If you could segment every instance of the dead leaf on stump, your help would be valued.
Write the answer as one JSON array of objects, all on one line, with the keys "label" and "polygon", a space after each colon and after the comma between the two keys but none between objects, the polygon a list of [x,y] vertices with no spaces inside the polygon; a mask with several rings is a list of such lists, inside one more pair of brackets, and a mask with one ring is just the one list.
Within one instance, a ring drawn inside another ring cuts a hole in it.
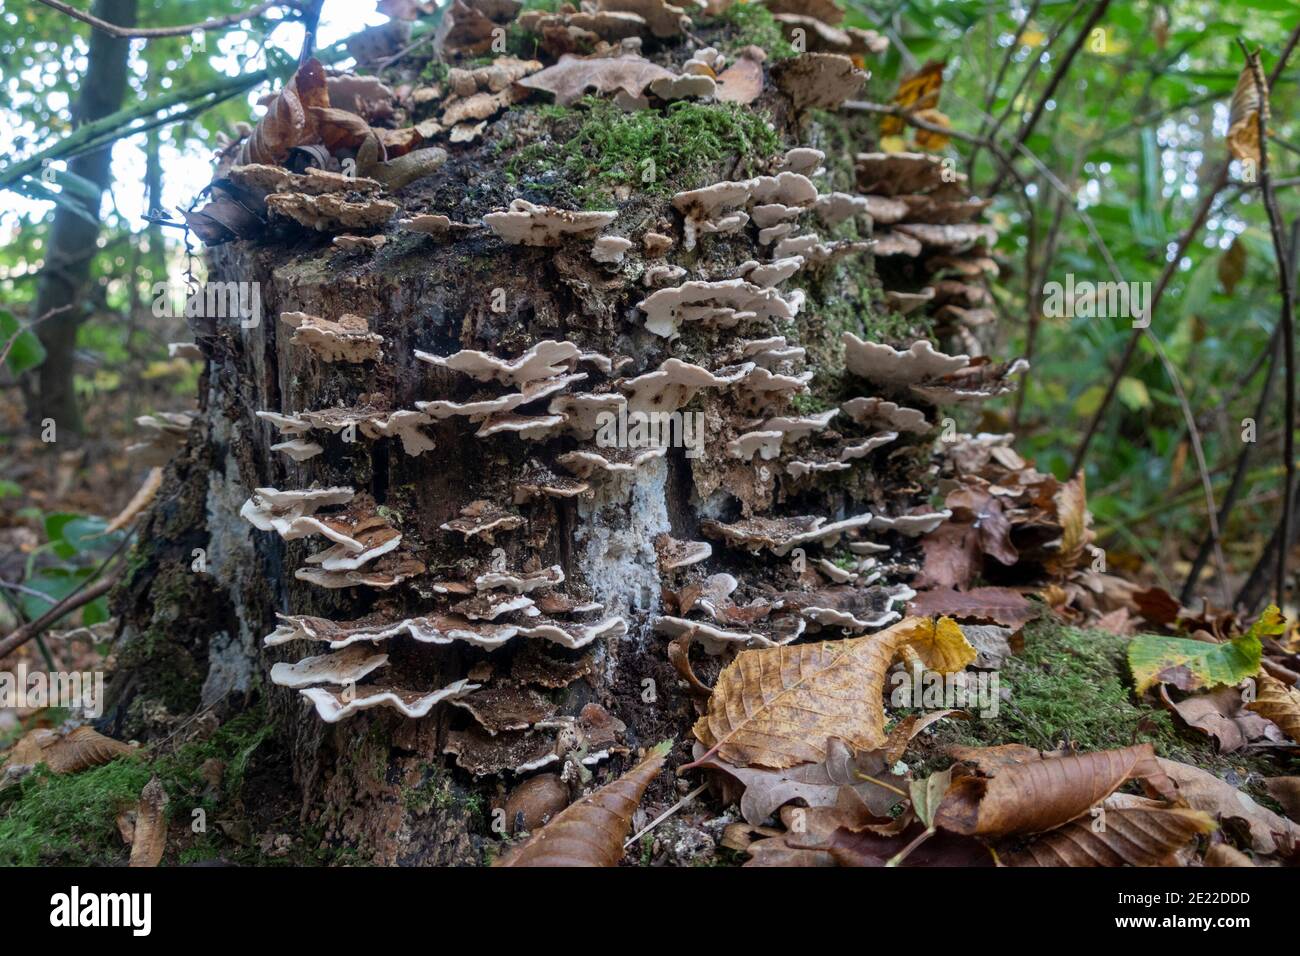
[{"label": "dead leaf on stump", "polygon": [[110,738],[87,726],[80,726],[62,737],[55,731],[44,729],[33,730],[23,737],[10,753],[9,765],[45,763],[54,774],[73,773],[107,763],[112,760],[135,752],[135,747]]}]

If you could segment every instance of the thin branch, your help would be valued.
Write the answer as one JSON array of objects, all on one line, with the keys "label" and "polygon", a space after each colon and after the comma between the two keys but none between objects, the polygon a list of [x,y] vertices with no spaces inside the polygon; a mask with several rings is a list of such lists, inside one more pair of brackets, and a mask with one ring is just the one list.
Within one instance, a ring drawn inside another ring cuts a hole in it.
[{"label": "thin branch", "polygon": [[93,584],[68,596],[35,620],[19,628],[0,641],[0,660],[22,645],[41,634],[44,630],[71,612],[93,601],[109,591],[116,584],[120,573],[120,569],[112,574],[100,579]]},{"label": "thin branch", "polygon": [[[1282,341],[1284,376],[1284,421],[1283,452],[1286,469],[1284,483],[1280,531],[1280,545],[1276,557],[1275,599],[1280,608],[1284,602],[1287,579],[1287,568],[1293,515],[1291,491],[1295,483],[1294,439],[1295,427],[1295,357],[1294,326],[1295,294],[1280,212],[1272,185],[1269,161],[1268,124],[1270,109],[1270,91],[1263,74],[1258,51],[1252,54],[1239,39],[1260,101],[1256,118],[1259,141],[1259,177],[1277,263],[1279,289],[1282,301],[1279,325],[1282,331]],[[1293,36],[1300,35],[1299,26]]]},{"label": "thin branch", "polygon": [[43,4],[115,38],[138,39],[153,39],[188,35],[198,32],[215,31],[239,24],[243,21],[260,17],[272,8],[283,7],[295,9],[299,6],[296,0],[268,0],[246,11],[238,12],[193,24],[162,27],[125,27],[113,24],[80,10],[61,0],[38,0]]},{"label": "thin branch", "polygon": [[[1020,146],[1026,142],[1040,118],[1049,100],[1053,98],[1057,88],[1064,78],[1070,66],[1095,26],[1106,13],[1111,0],[1100,0],[1083,24],[1073,42],[1057,65],[1046,87],[1030,115],[1020,127],[1010,152],[1014,156]],[[995,180],[989,191],[990,194],[996,193],[1004,181],[1006,174],[1005,168]]]}]

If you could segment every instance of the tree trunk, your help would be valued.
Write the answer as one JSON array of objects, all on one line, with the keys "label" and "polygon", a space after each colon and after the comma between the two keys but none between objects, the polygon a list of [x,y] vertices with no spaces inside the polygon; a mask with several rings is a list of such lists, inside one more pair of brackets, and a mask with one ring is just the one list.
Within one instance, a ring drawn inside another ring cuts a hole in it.
[{"label": "tree trunk", "polygon": [[[28,419],[34,430],[41,430],[43,420],[53,419],[60,433],[76,437],[83,429],[73,382],[76,333],[86,314],[78,305],[83,296],[99,233],[100,197],[111,181],[111,145],[76,156],[69,163],[69,170],[99,189],[86,209],[89,219],[61,206],[56,208],[46,245],[47,253],[41,274],[33,320],[68,305],[73,307],[38,324],[37,333],[48,355],[36,373],[35,388],[27,388]],[[73,116],[76,125],[104,118],[120,108],[126,88],[129,41],[91,30],[86,74],[82,77]],[[91,13],[108,22],[127,26],[135,24],[137,0],[96,0]]]},{"label": "tree trunk", "polygon": [[[795,478],[785,469],[794,454],[772,461],[732,456],[727,442],[769,418],[827,409],[856,394],[844,372],[842,331],[905,346],[917,337],[912,325],[886,313],[873,260],[859,248],[802,271],[793,281],[807,298],[794,319],[753,321],[739,328],[688,323],[674,340],[650,332],[637,304],[653,291],[641,277],[653,260],[641,242],[648,230],[675,237],[668,259],[699,279],[726,280],[745,262],[772,258],[753,226],[729,235],[705,236],[689,251],[668,193],[629,197],[608,230],[635,242],[620,265],[594,262],[590,236],[545,249],[507,243],[485,230],[441,241],[389,225],[379,252],[339,251],[317,234],[289,227],[211,250],[211,281],[256,283],[264,318],[249,329],[233,318],[206,320],[199,337],[207,359],[199,419],[140,532],[140,549],[116,598],[126,631],[111,716],[118,732],[144,736],[199,708],[238,709],[254,694],[267,698],[302,794],[303,821],[323,828],[326,840],[380,863],[475,863],[496,840],[492,815],[472,812],[482,799],[495,803],[536,765],[578,785],[586,772],[617,771],[636,750],[675,736],[675,762],[686,760],[696,703],[654,627],[660,617],[685,614],[674,591],[710,572],[738,579],[737,603],[830,586],[814,569],[817,546],[780,557],[714,542],[708,563],[663,570],[655,549],[659,535],[699,543],[705,519],[808,515],[832,520],[926,509],[928,445],[915,435],[840,469]],[[538,463],[563,476],[562,454],[597,443],[565,431],[532,441],[511,433],[476,437],[477,424],[455,415],[422,426],[435,448],[410,455],[399,438],[316,429],[302,436],[325,450],[299,463],[270,447],[289,438],[255,413],[290,415],[336,407],[402,410],[430,400],[468,401],[504,391],[416,358],[475,348],[511,360],[543,340],[564,340],[616,361],[608,376],[586,359],[576,365],[588,378],[572,392],[654,371],[669,357],[715,369],[737,362],[726,350],[777,334],[808,353],[774,373],[813,372],[807,395],[705,387],[684,409],[705,415],[704,454],[696,459],[677,446],[626,473],[593,473],[585,496],[520,498],[521,477]],[[497,568],[520,572],[561,567],[565,581],[549,595],[598,602],[627,627],[578,650],[520,635],[496,650],[420,642],[406,633],[375,644],[390,655],[381,681],[424,692],[468,678],[496,697],[468,697],[415,720],[381,706],[327,724],[297,691],[267,680],[272,665],[328,650],[302,639],[264,647],[279,613],[349,622],[372,615],[389,622],[442,612],[464,596],[438,590]],[[392,587],[325,588],[294,576],[320,544],[256,529],[239,514],[258,489],[296,490],[351,488],[403,535],[398,553],[426,568]],[[429,211],[472,224],[522,194],[505,171],[539,116],[528,109],[513,111],[434,173],[397,192],[403,216]],[[753,107],[770,113],[783,146],[815,145],[828,153],[821,190],[856,191],[852,152],[870,147],[873,134],[865,118],[797,116],[784,96],[771,90]],[[332,319],[355,314],[384,339],[379,363],[321,362],[278,317],[292,311]],[[470,538],[444,527],[483,500],[524,519],[516,529]],[[773,157],[736,154],[689,173],[688,189],[771,169]],[[918,259],[895,269],[894,288],[918,288],[926,279]],[[875,586],[853,590],[855,607],[889,602]],[[706,681],[716,676],[723,658],[697,655],[695,670]],[[626,727],[612,740],[601,734],[601,709]],[[830,443],[854,432],[852,425],[819,436]],[[613,756],[603,761],[590,741],[601,740]],[[666,774],[656,796],[673,800]],[[432,786],[448,799],[419,799]]]}]

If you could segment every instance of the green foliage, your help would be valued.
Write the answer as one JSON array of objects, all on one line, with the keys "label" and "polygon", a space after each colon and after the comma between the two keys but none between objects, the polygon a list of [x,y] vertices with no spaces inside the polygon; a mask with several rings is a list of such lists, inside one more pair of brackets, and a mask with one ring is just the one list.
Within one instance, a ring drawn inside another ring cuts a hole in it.
[{"label": "green foliage", "polygon": [[23,328],[9,311],[0,311],[0,351],[8,345],[9,351],[5,361],[15,376],[41,364],[46,356],[45,349],[35,334],[29,329]]},{"label": "green foliage", "polygon": [[728,33],[723,45],[724,52],[733,54],[749,44],[761,47],[772,61],[788,58],[795,55],[794,47],[785,39],[780,27],[767,7],[757,2],[738,2],[733,4],[712,21],[706,21],[706,25],[713,23],[724,25]]}]

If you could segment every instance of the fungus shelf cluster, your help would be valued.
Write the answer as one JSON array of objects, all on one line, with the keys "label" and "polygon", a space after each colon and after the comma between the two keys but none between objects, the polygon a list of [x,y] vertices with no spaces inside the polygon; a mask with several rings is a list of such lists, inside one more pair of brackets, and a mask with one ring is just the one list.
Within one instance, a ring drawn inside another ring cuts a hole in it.
[{"label": "fungus shelf cluster", "polygon": [[[435,87],[301,68],[255,129],[223,151],[209,204],[189,218],[207,243],[323,233],[340,270],[398,258],[474,255],[509,273],[511,261],[553,271],[572,311],[525,341],[464,322],[458,348],[431,347],[414,329],[368,317],[364,303],[340,297],[324,315],[284,308],[275,324],[282,360],[345,398],[294,408],[292,388],[256,416],[277,436],[274,474],[297,478],[299,488],[257,487],[239,513],[259,532],[293,542],[325,540],[292,574],[303,586],[345,592],[319,606],[370,609],[350,619],[283,613],[264,646],[305,655],[273,663],[271,682],[298,691],[328,723],[377,707],[419,720],[443,702],[470,715],[443,738],[443,751],[471,774],[528,773],[559,763],[577,773],[629,745],[620,715],[568,688],[605,665],[613,642],[633,642],[643,654],[665,654],[698,691],[690,651],[726,656],[741,648],[862,634],[897,621],[913,596],[915,538],[937,530],[952,514],[929,506],[924,485],[874,479],[918,461],[927,481],[936,408],[1005,394],[1024,363],[995,364],[982,354],[978,332],[988,321],[993,229],[977,220],[984,207],[936,156],[864,152],[856,158],[855,189],[832,187],[826,152],[806,142],[757,160],[755,173],[601,208],[560,208],[525,188],[470,216],[430,183],[464,191],[452,168],[539,94],[564,105],[593,90],[627,110],[663,110],[680,101],[761,105],[792,144],[814,127],[811,110],[836,109],[868,79],[860,59],[887,46],[874,32],[841,27],[837,8],[824,0],[769,2],[781,30],[807,33],[811,52],[774,61],[757,48],[724,53],[692,37],[705,4],[606,0],[521,13],[515,0],[454,0],[439,38],[442,57],[457,63]],[[405,474],[430,474],[471,446],[510,471],[500,496],[457,500],[437,526],[416,530],[393,516],[371,475],[338,480],[332,440],[398,441]],[[848,261],[876,256],[894,313],[928,312],[952,354],[929,339],[879,343],[862,328],[832,336],[837,364],[821,368],[809,355],[821,322],[812,293]],[[609,444],[601,432],[611,419],[700,415],[704,454],[690,458],[670,442]],[[534,40],[539,60],[504,55],[477,66],[502,27],[512,25]],[[397,402],[396,369],[422,396]],[[164,440],[181,424],[150,422]]]}]

